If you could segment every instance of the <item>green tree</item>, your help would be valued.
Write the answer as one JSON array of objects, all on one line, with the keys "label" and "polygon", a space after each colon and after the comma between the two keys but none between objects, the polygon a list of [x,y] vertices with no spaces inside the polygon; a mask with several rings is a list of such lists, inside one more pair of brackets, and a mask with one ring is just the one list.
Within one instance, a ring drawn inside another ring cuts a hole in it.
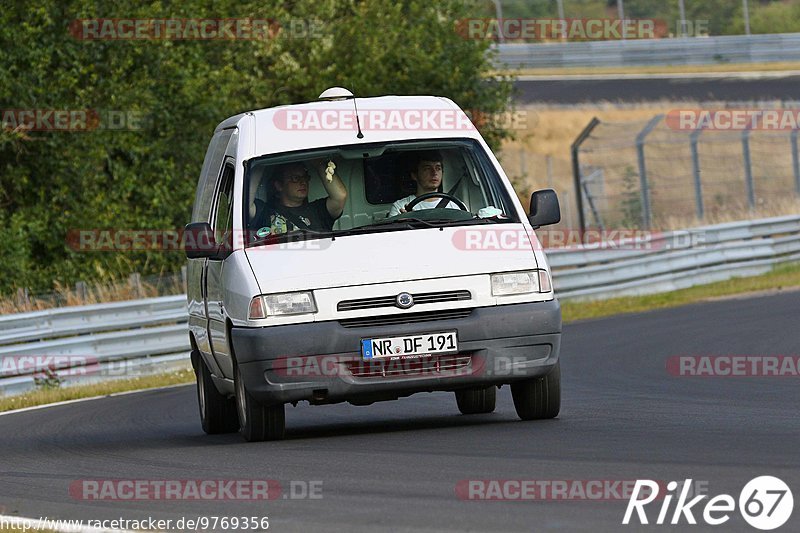
[{"label": "green tree", "polygon": [[[64,284],[125,276],[134,270],[146,274],[175,271],[185,262],[180,252],[79,253],[65,243],[70,230],[102,228],[141,229],[176,229],[188,222],[201,163],[212,131],[221,120],[242,111],[315,99],[324,88],[342,84],[361,96],[388,94],[432,94],[450,97],[462,107],[489,115],[509,110],[512,85],[508,79],[487,76],[492,67],[488,41],[465,39],[458,31],[458,22],[468,16],[471,5],[457,0],[402,0],[395,2],[368,0],[219,1],[212,4],[198,0],[179,3],[75,0],[70,1],[42,0],[37,5],[10,3],[0,13],[0,110],[40,109],[119,111],[144,120],[134,129],[63,132],[19,131],[6,121],[0,129],[0,228],[5,264],[0,271],[0,294],[22,287],[48,292],[56,280]],[[127,40],[80,40],[69,33],[75,19],[112,18],[234,18],[276,19],[282,27],[275,38],[264,40],[205,41]],[[483,134],[494,147],[509,133],[490,122]],[[303,38],[296,29],[313,26],[311,38]]]}]

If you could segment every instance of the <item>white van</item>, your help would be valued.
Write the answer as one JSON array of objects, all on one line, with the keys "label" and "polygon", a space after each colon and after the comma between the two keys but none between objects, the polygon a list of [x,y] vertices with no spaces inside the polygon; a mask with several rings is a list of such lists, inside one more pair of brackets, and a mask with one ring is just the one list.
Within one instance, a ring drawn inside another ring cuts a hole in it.
[{"label": "white van", "polygon": [[449,99],[430,96],[355,98],[343,88],[325,90],[319,101],[242,113],[223,121],[214,131],[201,171],[192,218],[185,232],[188,273],[189,330],[202,425],[207,434],[238,431],[249,441],[281,439],[285,431],[284,404],[349,402],[359,406],[421,392],[454,391],[459,411],[465,414],[493,412],[497,387],[509,383],[517,413],[524,420],[556,417],[560,408],[560,306],[554,295],[548,264],[533,229],[560,221],[558,201],[553,190],[535,191],[526,214],[501,166],[464,112]]}]

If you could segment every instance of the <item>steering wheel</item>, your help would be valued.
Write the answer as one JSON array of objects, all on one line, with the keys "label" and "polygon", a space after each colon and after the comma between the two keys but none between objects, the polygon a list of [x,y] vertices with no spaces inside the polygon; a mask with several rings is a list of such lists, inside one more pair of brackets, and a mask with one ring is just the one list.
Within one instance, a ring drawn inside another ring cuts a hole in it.
[{"label": "steering wheel", "polygon": [[433,191],[435,192],[426,193],[419,196],[414,199],[405,206],[406,211],[408,212],[412,211],[414,206],[430,198],[445,198],[454,203],[462,210],[469,212],[469,210],[463,202],[454,196],[443,192]]}]

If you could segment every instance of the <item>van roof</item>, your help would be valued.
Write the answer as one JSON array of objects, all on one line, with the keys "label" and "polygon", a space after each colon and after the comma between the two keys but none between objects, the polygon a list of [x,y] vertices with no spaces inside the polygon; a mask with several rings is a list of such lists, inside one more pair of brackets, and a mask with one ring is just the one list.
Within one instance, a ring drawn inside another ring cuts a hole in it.
[{"label": "van roof", "polygon": [[216,131],[237,126],[241,129],[247,119],[252,121],[252,142],[252,156],[323,147],[413,139],[470,138],[480,139],[480,135],[466,114],[449,98],[430,96],[382,96],[378,97],[355,99],[363,138],[357,138],[358,127],[355,120],[354,99],[319,101],[262,109],[244,113],[228,118],[217,126]]}]

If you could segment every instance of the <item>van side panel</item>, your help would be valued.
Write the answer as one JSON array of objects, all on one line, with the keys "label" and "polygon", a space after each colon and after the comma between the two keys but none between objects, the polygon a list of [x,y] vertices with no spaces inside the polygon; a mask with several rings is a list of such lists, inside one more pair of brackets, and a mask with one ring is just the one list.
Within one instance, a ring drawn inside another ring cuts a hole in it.
[{"label": "van side panel", "polygon": [[[209,342],[207,312],[205,298],[205,269],[206,259],[189,259],[187,266],[187,300],[189,315],[189,329],[197,344],[198,348],[213,374],[219,374],[219,369],[211,356],[211,347]],[[191,222],[210,222],[212,202],[225,151],[230,140],[233,130],[225,130],[215,133],[210,143],[206,154],[198,184]]]}]

